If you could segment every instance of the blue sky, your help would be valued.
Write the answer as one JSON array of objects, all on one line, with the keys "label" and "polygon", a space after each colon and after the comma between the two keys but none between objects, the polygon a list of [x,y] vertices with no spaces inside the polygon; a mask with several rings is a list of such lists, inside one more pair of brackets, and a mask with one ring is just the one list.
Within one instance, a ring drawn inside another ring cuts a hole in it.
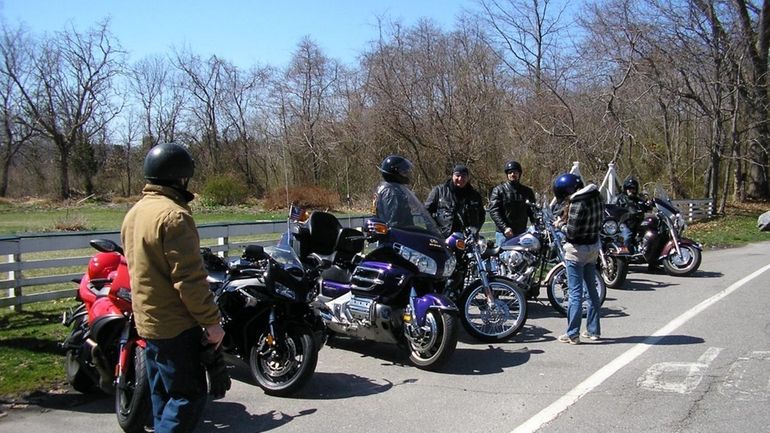
[{"label": "blue sky", "polygon": [[148,54],[169,54],[172,47],[188,47],[194,52],[204,56],[216,54],[242,67],[258,65],[286,66],[301,37],[308,34],[329,56],[350,64],[369,42],[377,38],[377,17],[381,16],[413,25],[420,17],[429,18],[445,29],[453,28],[457,17],[464,8],[473,9],[476,5],[473,0],[284,0],[271,1],[216,0],[0,0],[0,17],[13,27],[22,22],[35,33],[54,32],[71,25],[82,31],[105,17],[110,17],[110,29],[135,61]]}]

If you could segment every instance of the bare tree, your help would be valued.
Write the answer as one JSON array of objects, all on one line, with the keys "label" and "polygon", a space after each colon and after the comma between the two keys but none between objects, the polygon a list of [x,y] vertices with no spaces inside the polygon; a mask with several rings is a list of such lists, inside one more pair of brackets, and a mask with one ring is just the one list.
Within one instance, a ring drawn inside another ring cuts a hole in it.
[{"label": "bare tree", "polygon": [[255,69],[243,71],[231,64],[226,64],[223,68],[223,91],[221,108],[223,121],[221,129],[225,147],[228,149],[229,163],[239,171],[248,186],[252,187],[257,196],[261,196],[266,190],[267,181],[258,182],[258,176],[266,170],[267,166],[261,144],[266,140],[259,125],[262,121],[260,108],[265,106],[266,102],[270,74],[268,69]]},{"label": "bare tree", "polygon": [[[80,151],[83,158],[88,158],[92,148],[91,140],[101,133],[120,110],[114,99],[113,81],[122,67],[122,53],[110,35],[107,22],[103,22],[82,34],[72,27],[43,39],[36,47],[30,70],[13,72],[10,76],[21,95],[27,126],[51,140],[54,144],[58,153],[59,177],[59,197],[66,198],[70,197],[70,166],[73,152]],[[87,194],[93,189],[92,179],[96,172],[83,172]]]},{"label": "bare tree", "polygon": [[0,139],[0,196],[6,196],[8,192],[9,176],[11,166],[19,153],[30,141],[33,136],[33,131],[29,124],[20,118],[23,114],[23,109],[20,92],[13,77],[17,77],[21,82],[26,82],[25,71],[29,69],[31,46],[31,41],[22,29],[12,30],[3,27],[0,49],[0,125],[2,132]]},{"label": "bare tree", "polygon": [[220,107],[223,95],[224,66],[225,62],[214,54],[205,60],[198,56],[190,53],[178,52],[175,57],[174,64],[184,75],[182,85],[189,95],[189,103],[188,108],[191,118],[188,123],[188,133],[192,135],[190,141],[198,142],[203,146],[205,160],[210,162],[210,169],[220,173],[223,169],[221,154]]},{"label": "bare tree", "polygon": [[328,153],[335,144],[328,136],[328,125],[334,117],[333,87],[338,78],[339,68],[338,62],[327,57],[316,43],[306,36],[299,44],[281,81],[276,83],[277,91],[282,94],[279,105],[289,147],[297,150],[298,161],[307,161],[306,165],[301,162],[298,167],[310,167],[310,176],[317,184],[322,181],[322,168],[327,162]]},{"label": "bare tree", "polygon": [[185,104],[185,98],[181,86],[181,78],[177,70],[165,57],[151,56],[140,60],[133,65],[129,72],[129,84],[143,111],[144,135],[151,137],[152,145],[162,142],[171,142],[175,141],[182,111]]}]

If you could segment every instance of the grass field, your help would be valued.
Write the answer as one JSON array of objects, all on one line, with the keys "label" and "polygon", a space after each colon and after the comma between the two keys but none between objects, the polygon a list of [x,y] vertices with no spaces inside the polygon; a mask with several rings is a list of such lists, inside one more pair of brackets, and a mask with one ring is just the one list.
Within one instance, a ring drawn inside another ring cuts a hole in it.
[{"label": "grass field", "polygon": [[[126,213],[133,203],[109,204],[91,203],[68,206],[53,206],[43,202],[25,202],[13,204],[8,203],[0,204],[0,236],[27,233],[44,233],[49,232],[118,230]],[[246,207],[222,207],[212,208],[193,206],[193,213],[197,224],[201,224],[225,222],[253,222],[263,220],[281,219],[285,217],[285,211],[275,211],[271,212],[261,211]]]},{"label": "grass field", "polygon": [[[58,345],[68,333],[68,329],[60,324],[61,313],[77,304],[73,300],[60,300],[26,305],[21,313],[7,309],[0,310],[0,403],[22,399],[34,390],[49,390],[65,386],[63,366],[63,354]],[[106,206],[83,206],[73,209],[41,208],[0,205],[0,234],[55,231],[56,222],[82,220],[89,230],[117,230],[127,209],[126,205]],[[756,227],[757,216],[769,209],[770,204],[746,205],[729,208],[726,216],[720,216],[709,221],[691,224],[685,234],[703,244],[705,249],[738,246],[750,242],[770,240],[770,232],[759,232]],[[194,209],[198,223],[255,221],[259,219],[284,218],[284,213],[265,213],[243,208],[222,209]]]}]

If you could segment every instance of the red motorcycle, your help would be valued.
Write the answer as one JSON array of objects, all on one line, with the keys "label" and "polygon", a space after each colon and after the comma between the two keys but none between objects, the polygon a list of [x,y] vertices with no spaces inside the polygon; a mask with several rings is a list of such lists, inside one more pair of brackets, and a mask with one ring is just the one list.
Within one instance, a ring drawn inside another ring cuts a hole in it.
[{"label": "red motorcycle", "polygon": [[130,282],[126,260],[121,247],[109,240],[97,239],[89,242],[99,252],[90,259],[86,273],[78,282],[79,288],[76,297],[82,303],[75,309],[64,313],[63,324],[73,329],[62,345],[66,352],[65,367],[67,379],[75,390],[88,394],[99,389],[115,396],[115,406],[118,423],[126,433],[145,432],[145,425],[151,425],[151,405],[149,384],[146,373],[144,352],[146,344],[136,331],[132,311]]}]

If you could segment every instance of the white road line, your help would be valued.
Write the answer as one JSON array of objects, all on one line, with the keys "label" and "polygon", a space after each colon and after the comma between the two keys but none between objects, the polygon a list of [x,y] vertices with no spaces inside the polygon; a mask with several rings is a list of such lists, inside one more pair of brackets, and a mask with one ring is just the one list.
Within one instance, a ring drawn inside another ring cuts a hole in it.
[{"label": "white road line", "polygon": [[618,371],[698,314],[769,269],[770,264],[761,268],[700,303],[673,320],[640,343],[631,348],[624,353],[596,372],[563,396],[519,426],[510,433],[529,433],[537,431],[545,424],[553,420],[562,412],[572,405],[589,392],[593,390]]}]

